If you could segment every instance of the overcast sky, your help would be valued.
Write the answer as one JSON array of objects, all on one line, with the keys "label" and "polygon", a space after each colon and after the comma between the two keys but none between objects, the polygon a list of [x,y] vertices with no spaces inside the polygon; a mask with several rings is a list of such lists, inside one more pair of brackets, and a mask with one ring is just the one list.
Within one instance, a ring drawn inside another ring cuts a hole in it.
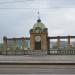
[{"label": "overcast sky", "polygon": [[68,35],[75,35],[75,0],[0,0],[0,41],[2,41],[3,36],[6,36],[10,38],[13,37],[25,37],[29,36],[29,31],[33,26],[36,22],[38,14],[37,16],[37,13],[39,9],[41,19],[42,21],[48,29],[49,35],[50,36],[54,36],[63,35],[61,36]]}]

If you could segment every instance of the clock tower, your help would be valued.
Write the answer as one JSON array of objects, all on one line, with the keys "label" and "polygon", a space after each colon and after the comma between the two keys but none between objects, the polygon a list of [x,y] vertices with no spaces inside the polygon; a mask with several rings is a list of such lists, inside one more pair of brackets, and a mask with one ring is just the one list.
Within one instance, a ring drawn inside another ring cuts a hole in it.
[{"label": "clock tower", "polygon": [[43,23],[42,24],[40,17],[37,21],[37,24],[36,22],[31,30],[30,28],[30,48],[34,50],[47,50],[48,48],[47,44],[48,40],[47,42],[48,34],[48,33],[47,29]]}]

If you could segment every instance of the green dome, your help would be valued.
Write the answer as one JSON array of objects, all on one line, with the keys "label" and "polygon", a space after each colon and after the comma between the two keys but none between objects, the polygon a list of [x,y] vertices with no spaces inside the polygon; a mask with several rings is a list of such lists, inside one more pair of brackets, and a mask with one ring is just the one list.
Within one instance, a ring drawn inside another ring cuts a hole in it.
[{"label": "green dome", "polygon": [[33,29],[40,28],[41,29],[45,29],[46,28],[44,24],[40,22],[42,21],[41,20],[37,20],[37,23],[34,24]]}]

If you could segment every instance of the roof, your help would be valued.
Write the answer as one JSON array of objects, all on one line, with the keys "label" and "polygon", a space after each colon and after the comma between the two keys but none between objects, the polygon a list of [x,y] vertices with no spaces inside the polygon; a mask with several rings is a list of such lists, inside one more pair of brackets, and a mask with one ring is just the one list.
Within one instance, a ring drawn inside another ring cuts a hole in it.
[{"label": "roof", "polygon": [[33,29],[40,28],[41,29],[45,29],[46,28],[44,24],[42,23],[40,19],[36,21],[38,22],[34,24]]}]

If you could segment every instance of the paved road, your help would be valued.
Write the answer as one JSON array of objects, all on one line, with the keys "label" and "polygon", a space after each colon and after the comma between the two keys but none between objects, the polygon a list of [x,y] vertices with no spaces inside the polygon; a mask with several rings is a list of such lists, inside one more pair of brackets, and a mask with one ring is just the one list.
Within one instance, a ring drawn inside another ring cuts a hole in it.
[{"label": "paved road", "polygon": [[0,75],[3,74],[74,74],[75,75],[75,65],[0,65]]}]

